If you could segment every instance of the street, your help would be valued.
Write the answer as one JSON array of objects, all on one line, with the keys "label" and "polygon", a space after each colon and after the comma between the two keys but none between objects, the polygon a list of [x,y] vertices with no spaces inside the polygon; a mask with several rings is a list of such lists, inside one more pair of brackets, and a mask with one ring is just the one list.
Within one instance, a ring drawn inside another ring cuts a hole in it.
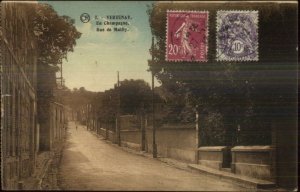
[{"label": "street", "polygon": [[106,142],[90,132],[86,130],[86,126],[78,125],[77,131],[74,122],[69,122],[69,129],[65,147],[63,151],[58,180],[61,189],[66,190],[181,190],[214,191],[218,190],[225,191],[245,191],[245,189],[233,184],[199,174],[175,168],[157,160],[130,153],[125,151],[120,148]]},{"label": "street", "polygon": [[294,0],[284,1],[269,0],[248,2],[211,1],[187,1],[183,3],[170,1],[113,1],[109,2],[95,1],[35,1],[28,3],[18,1],[2,0],[0,6],[0,36],[1,100],[1,190],[8,191],[26,190],[31,191],[65,190],[72,191],[247,191],[298,191],[298,185],[298,107],[298,24],[298,2]]}]

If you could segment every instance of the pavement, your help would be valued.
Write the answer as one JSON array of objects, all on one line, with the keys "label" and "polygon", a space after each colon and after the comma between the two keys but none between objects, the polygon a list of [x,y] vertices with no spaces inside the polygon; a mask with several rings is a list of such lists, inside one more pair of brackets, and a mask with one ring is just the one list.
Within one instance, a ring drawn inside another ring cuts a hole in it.
[{"label": "pavement", "polygon": [[35,170],[32,176],[29,177],[24,180],[23,179],[23,184],[22,189],[25,190],[40,190],[42,189],[41,186],[43,179],[45,176],[48,168],[51,161],[52,155],[51,157],[51,152],[41,152],[37,154],[36,165]]},{"label": "pavement", "polygon": [[58,170],[60,162],[61,155],[61,151],[63,146],[63,142],[62,141],[52,152],[51,159],[49,159],[48,167],[47,168],[44,175],[43,176],[40,185],[40,190],[59,190],[58,183],[57,184],[58,178],[57,179],[58,174]]},{"label": "pavement", "polygon": [[129,152],[115,145],[111,145],[102,138],[86,130],[86,126],[78,125],[77,130],[74,122],[69,122],[68,134],[64,149],[63,149],[61,161],[58,173],[58,184],[60,189],[65,190],[120,190],[124,191],[141,190],[146,191],[151,190],[168,191],[172,190],[181,191],[248,191],[250,190],[233,183],[223,181],[219,179],[193,172],[183,169],[179,169],[173,166],[168,163],[145,157],[141,155]]},{"label": "pavement", "polygon": [[25,190],[31,191],[32,190],[59,190],[57,183],[56,173],[59,166],[60,155],[61,151],[61,147],[57,147],[57,148],[50,151],[39,152],[37,155],[35,171],[34,171],[33,175],[23,180],[23,184],[22,189]]}]

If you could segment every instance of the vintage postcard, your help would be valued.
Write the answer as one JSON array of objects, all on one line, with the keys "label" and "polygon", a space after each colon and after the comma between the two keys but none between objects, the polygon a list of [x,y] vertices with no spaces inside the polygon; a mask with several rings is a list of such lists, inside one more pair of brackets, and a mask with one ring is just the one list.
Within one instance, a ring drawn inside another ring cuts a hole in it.
[{"label": "vintage postcard", "polygon": [[0,58],[1,80],[1,189],[5,191],[17,190],[106,191],[298,191],[298,183],[298,1],[125,1],[47,1],[43,0],[23,1],[0,1]]}]

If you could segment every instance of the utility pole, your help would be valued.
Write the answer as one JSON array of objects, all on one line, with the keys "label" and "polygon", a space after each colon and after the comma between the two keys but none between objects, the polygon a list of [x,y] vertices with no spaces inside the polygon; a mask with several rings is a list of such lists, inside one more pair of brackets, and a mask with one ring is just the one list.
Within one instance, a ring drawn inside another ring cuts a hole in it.
[{"label": "utility pole", "polygon": [[141,123],[140,127],[141,125],[141,151],[145,151],[145,140],[146,136],[145,133],[146,135],[145,128],[145,114],[144,105],[144,101],[141,106],[140,117]]},{"label": "utility pole", "polygon": [[[153,134],[153,158],[157,158],[157,151],[156,138],[156,134],[155,117],[155,100],[154,102],[155,98],[154,85],[154,74],[153,69],[151,70],[152,76],[152,118]],[[152,53],[152,66],[154,62],[154,37],[152,37],[152,47],[151,45]]]},{"label": "utility pole", "polygon": [[62,72],[63,74],[62,69],[63,71],[62,65],[62,61],[60,65],[61,65],[60,71],[61,79],[61,86],[63,86],[63,76]]},{"label": "utility pole", "polygon": [[117,89],[118,97],[117,101],[118,99],[117,103],[118,107],[117,105],[117,122],[116,120],[117,124],[116,126],[117,132],[116,130],[117,134],[117,140],[118,146],[121,146],[121,142],[120,127],[120,86],[119,75],[119,71],[117,71]]}]

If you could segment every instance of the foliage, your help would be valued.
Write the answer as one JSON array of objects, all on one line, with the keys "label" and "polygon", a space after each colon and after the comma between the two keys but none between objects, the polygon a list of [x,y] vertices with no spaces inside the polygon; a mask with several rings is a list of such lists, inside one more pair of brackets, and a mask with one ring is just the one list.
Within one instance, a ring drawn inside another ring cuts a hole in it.
[{"label": "foliage", "polygon": [[73,51],[73,48],[76,44],[76,40],[82,35],[77,30],[74,25],[74,20],[67,16],[59,16],[52,6],[44,3],[38,3],[36,4],[27,4],[26,8],[30,23],[29,24],[29,28],[32,36],[36,39],[37,47],[37,62],[38,64],[37,68],[38,77],[38,95],[42,97],[49,98],[53,96],[53,89],[56,85],[56,78],[55,73],[60,69],[56,66],[62,63],[62,59],[67,59],[67,53]]},{"label": "foliage", "polygon": [[187,90],[186,91],[185,86],[179,83],[174,83],[171,81],[167,82],[169,83],[164,83],[163,86],[158,87],[154,90],[159,94],[163,101],[163,110],[158,111],[158,109],[156,112],[158,117],[161,124],[187,123],[195,122],[195,111],[191,104],[189,102],[188,98],[186,94]]},{"label": "foliage", "polygon": [[62,89],[57,92],[58,96],[56,97],[61,98],[61,102],[65,105],[70,107],[71,108],[73,112],[77,114],[77,120],[84,124],[86,123],[87,113],[87,108],[88,104],[92,103],[93,100],[101,94],[101,92],[94,92],[86,90],[84,87],[80,87],[79,89],[75,88],[72,90],[66,87],[62,87],[64,88]]},{"label": "foliage", "polygon": [[59,16],[53,8],[53,7],[47,4],[41,3],[35,4],[29,4],[27,8],[28,8],[28,14],[32,22],[30,25],[32,33],[36,40],[38,49],[37,50],[38,55],[37,64],[38,62],[37,71],[37,93],[40,98],[53,98],[53,89],[56,88],[56,76],[55,74],[59,69],[57,65],[62,63],[62,60],[67,58],[67,53],[73,51],[73,48],[76,44],[76,40],[82,35],[77,30],[74,25],[74,20],[67,16]]},{"label": "foliage", "polygon": [[80,87],[79,89],[75,88],[72,90],[71,90],[66,87],[65,88],[65,89],[60,92],[62,92],[61,96],[63,99],[63,103],[68,106],[70,106],[73,110],[77,111],[81,109],[84,105],[85,106],[90,103],[96,95],[97,93],[86,90],[84,87]]},{"label": "foliage", "polygon": [[[149,21],[152,33],[155,38],[155,44],[151,53],[154,60],[149,62],[151,70],[167,90],[178,96],[173,96],[173,103],[176,103],[177,97],[182,101],[176,104],[182,109],[187,106],[191,106],[198,110],[202,119],[206,123],[199,123],[208,136],[203,138],[211,141],[203,141],[209,145],[217,145],[223,142],[228,145],[241,144],[245,145],[252,144],[270,144],[270,128],[271,124],[277,121],[278,114],[286,113],[290,115],[295,98],[295,73],[289,73],[285,70],[295,71],[296,67],[297,53],[292,46],[297,47],[296,43],[292,43],[290,39],[294,39],[297,35],[293,27],[294,21],[288,22],[281,22],[286,18],[295,18],[296,10],[290,11],[288,6],[280,9],[274,5],[275,9],[270,9],[270,5],[266,4],[256,5],[251,5],[251,9],[260,11],[260,27],[263,27],[263,31],[260,35],[260,61],[256,63],[246,62],[216,62],[215,57],[215,30],[212,29],[216,24],[215,18],[217,10],[225,5],[224,4],[194,3],[180,4],[182,3],[156,3],[148,7]],[[206,10],[210,12],[209,18],[208,58],[208,62],[202,63],[178,61],[180,62],[169,62],[165,60],[166,24],[166,11],[169,10]],[[286,45],[280,45],[274,48],[274,37],[286,40]],[[277,26],[279,21],[286,27],[277,28],[274,32],[274,26]],[[226,4],[228,9],[237,9],[236,5]],[[287,37],[285,28],[290,29],[290,34],[293,38]],[[280,56],[275,56],[274,51]],[[222,129],[224,131],[213,131]],[[285,103],[289,107],[284,106]]]},{"label": "foliage", "polygon": [[143,80],[132,80],[134,79],[129,80],[125,80],[120,82],[120,103],[121,113],[125,115],[126,114],[135,114],[140,108],[144,108],[145,110],[149,110],[152,102],[152,92],[148,83]]},{"label": "foliage", "polygon": [[[143,111],[144,112],[151,111],[152,96],[152,92],[148,83],[143,80],[137,80],[129,79],[131,80],[124,79],[126,80],[120,82],[120,87],[115,86],[115,88],[105,91],[101,97],[94,98],[92,104],[96,109],[98,117],[103,121],[111,121],[111,122],[115,120],[117,114],[120,113],[120,115],[133,114],[139,114]],[[157,101],[159,98],[157,94],[156,93],[155,98]]]},{"label": "foliage", "polygon": [[[148,83],[143,80],[126,80],[120,82],[120,88],[116,84],[114,88],[107,90],[103,92],[94,92],[88,91],[83,87],[76,89],[70,90],[67,88],[63,89],[61,96],[63,99],[64,104],[70,107],[75,111],[82,113],[82,109],[86,109],[89,104],[91,107],[89,117],[94,119],[99,120],[103,123],[107,123],[112,124],[114,123],[118,113],[122,115],[129,114],[140,114],[142,109],[145,113],[146,112],[151,110],[152,97],[152,92]],[[160,97],[156,94],[154,99],[158,100]]]},{"label": "foliage", "polygon": [[33,32],[37,40],[39,51],[38,63],[43,64],[56,65],[62,63],[62,59],[67,59],[67,53],[73,51],[73,48],[76,44],[76,40],[82,35],[77,30],[74,25],[74,20],[67,16],[59,16],[53,8],[53,7],[47,4],[42,3],[38,3],[33,11],[32,16],[33,26]]},{"label": "foliage", "polygon": [[41,3],[31,3],[26,5],[28,17],[28,21],[33,21],[28,24],[30,35],[35,38],[37,47],[36,49],[37,53],[37,84],[38,118],[40,122],[47,118],[47,107],[50,101],[55,99],[54,89],[56,88],[56,73],[59,69],[57,65],[62,63],[62,60],[67,58],[67,52],[73,51],[73,47],[76,45],[76,41],[81,35],[74,26],[74,20],[67,16],[59,16],[54,9],[50,5]]},{"label": "foliage", "polygon": [[218,113],[210,112],[205,117],[203,123],[204,124],[203,129],[205,130],[201,131],[201,132],[200,136],[201,135],[200,139],[202,143],[200,144],[207,146],[215,145],[220,146],[225,145],[225,139],[224,134],[225,136],[225,131],[222,118],[223,118],[222,114]]},{"label": "foliage", "polygon": [[[96,108],[95,110],[97,114],[97,115],[101,122],[110,123],[114,123],[117,116],[119,106],[118,105],[118,93],[116,89],[111,89],[104,92],[102,97],[98,97],[93,100],[92,107]],[[97,104],[98,102],[98,105],[94,105]]]}]

